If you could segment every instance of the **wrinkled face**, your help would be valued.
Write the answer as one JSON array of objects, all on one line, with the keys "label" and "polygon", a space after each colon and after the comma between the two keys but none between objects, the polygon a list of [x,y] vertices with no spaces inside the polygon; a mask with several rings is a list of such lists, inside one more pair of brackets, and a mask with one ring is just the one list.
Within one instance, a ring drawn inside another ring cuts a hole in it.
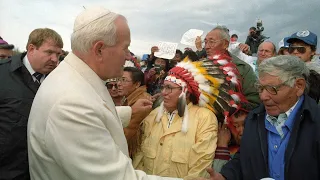
[{"label": "wrinkled face", "polygon": [[109,92],[112,98],[116,98],[120,96],[118,92],[118,86],[117,82],[108,82],[106,86],[107,86]]},{"label": "wrinkled face", "polygon": [[0,49],[0,61],[2,59],[6,59],[11,57],[12,55],[13,57],[13,51],[9,49]]},{"label": "wrinkled face", "polygon": [[111,78],[114,78],[121,77],[123,72],[123,65],[125,64],[125,60],[131,58],[130,52],[128,48],[130,44],[131,41],[130,36],[130,31],[128,26],[125,20],[121,18],[118,18],[115,22],[116,27],[117,25],[117,41],[116,45],[112,46],[106,46],[105,44],[101,51],[102,55],[101,54],[102,59],[101,66],[103,66],[103,70],[100,70],[104,73],[101,78],[104,80]]},{"label": "wrinkled face", "polygon": [[162,69],[166,69],[166,60],[159,58],[157,58],[154,63],[156,65],[158,65],[162,67]]},{"label": "wrinkled face", "polygon": [[243,134],[244,126],[245,119],[247,115],[248,114],[243,114],[237,117],[233,116],[231,116],[233,122],[233,126],[236,128],[237,134],[233,134],[235,133],[231,131],[232,134],[236,141],[238,145],[240,145],[241,139]]},{"label": "wrinkled face", "polygon": [[118,82],[119,88],[119,95],[128,97],[131,93],[135,91],[140,85],[140,83],[134,83],[132,79],[132,73],[127,71],[124,71],[123,73],[122,80]]},{"label": "wrinkled face", "polygon": [[315,51],[312,51],[310,45],[307,44],[301,41],[296,41],[291,44],[289,48],[289,52],[290,54],[298,57],[305,62],[307,62],[311,61],[313,55],[315,55]]},{"label": "wrinkled face", "polygon": [[206,37],[204,41],[205,43],[205,49],[208,56],[212,56],[220,52],[222,52],[226,51],[229,45],[228,41],[223,39],[222,38],[220,35],[220,30],[214,30],[210,32],[209,32]]},{"label": "wrinkled face", "polygon": [[28,47],[28,51],[27,55],[30,63],[32,67],[35,71],[40,73],[43,74],[47,74],[49,73],[56,68],[59,62],[59,58],[62,53],[62,49],[53,42],[53,41],[49,39],[45,41],[44,41],[42,45],[38,48],[32,44],[31,43]]},{"label": "wrinkled face", "polygon": [[274,48],[272,44],[273,43],[268,42],[265,42],[261,43],[258,49],[258,63],[260,64],[263,60],[273,57],[275,55]]},{"label": "wrinkled face", "polygon": [[[261,100],[265,107],[267,114],[271,115],[272,116],[277,116],[282,113],[284,113],[290,109],[297,101],[299,97],[303,94],[305,87],[305,80],[301,78],[297,78],[293,87],[290,87],[285,84],[281,81],[279,77],[268,74],[263,74],[259,76],[259,81],[260,85],[267,87],[263,89],[261,88],[259,91],[259,95]],[[271,92],[270,88],[268,92],[267,86],[272,87],[277,87],[277,93],[269,93]]]},{"label": "wrinkled face", "polygon": [[164,81],[162,91],[161,89],[161,94],[163,97],[164,107],[170,112],[171,112],[177,109],[177,107],[179,96],[180,95],[182,91],[181,87],[176,84],[172,82],[166,81]]}]

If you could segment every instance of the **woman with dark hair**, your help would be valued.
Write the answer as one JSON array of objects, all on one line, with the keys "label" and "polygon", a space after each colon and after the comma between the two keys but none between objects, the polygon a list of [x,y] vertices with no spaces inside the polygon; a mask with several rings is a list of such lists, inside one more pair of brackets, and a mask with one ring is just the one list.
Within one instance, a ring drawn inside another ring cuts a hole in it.
[{"label": "woman with dark hair", "polygon": [[[218,123],[215,114],[210,110],[205,108],[208,104],[199,99],[200,95],[198,84],[201,83],[196,81],[189,70],[176,66],[170,70],[161,87],[161,94],[163,101],[159,107],[151,112],[144,120],[142,128],[143,132],[141,149],[133,159],[133,166],[137,169],[144,170],[147,174],[168,177],[175,177],[189,179],[206,176],[206,168],[211,166],[216,147],[217,139]],[[200,103],[205,107],[200,107]]]}]

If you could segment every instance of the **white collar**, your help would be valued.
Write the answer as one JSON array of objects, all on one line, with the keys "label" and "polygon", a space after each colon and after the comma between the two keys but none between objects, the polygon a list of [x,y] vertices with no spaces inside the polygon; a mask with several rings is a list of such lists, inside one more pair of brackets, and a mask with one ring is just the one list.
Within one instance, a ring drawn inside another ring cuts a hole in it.
[{"label": "white collar", "polygon": [[[285,113],[287,116],[288,118],[289,116],[292,112],[298,103],[301,97],[299,97],[299,98],[295,104],[287,111]],[[267,114],[267,118],[268,116],[273,117],[275,116],[269,116],[271,115]]]},{"label": "white collar", "polygon": [[300,99],[300,96],[297,101],[289,110],[285,112],[287,116],[288,118],[289,116],[292,112],[298,103]]},{"label": "white collar", "polygon": [[23,63],[31,75],[33,75],[35,72],[31,65],[27,56],[27,53],[23,59]]}]

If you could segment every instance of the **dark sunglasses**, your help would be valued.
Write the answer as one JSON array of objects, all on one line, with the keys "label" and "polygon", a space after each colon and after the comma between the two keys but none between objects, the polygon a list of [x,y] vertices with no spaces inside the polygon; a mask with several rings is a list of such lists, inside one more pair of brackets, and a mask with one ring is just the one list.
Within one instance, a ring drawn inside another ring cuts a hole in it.
[{"label": "dark sunglasses", "polygon": [[113,84],[107,83],[106,85],[107,89],[112,89],[114,86],[117,90],[118,89],[118,85],[117,84]]},{"label": "dark sunglasses", "polygon": [[304,54],[306,51],[306,47],[302,46],[290,46],[288,49],[288,51],[290,54],[294,52],[296,49],[299,53]]}]

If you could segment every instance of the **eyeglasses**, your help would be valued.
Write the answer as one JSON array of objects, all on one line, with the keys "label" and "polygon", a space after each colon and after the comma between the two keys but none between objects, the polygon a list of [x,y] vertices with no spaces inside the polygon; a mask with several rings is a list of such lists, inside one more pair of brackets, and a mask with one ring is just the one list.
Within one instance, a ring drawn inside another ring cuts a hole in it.
[{"label": "eyeglasses", "polygon": [[117,90],[118,88],[117,82],[116,84],[106,83],[107,90],[108,89],[113,89],[114,86]]},{"label": "eyeglasses", "polygon": [[160,88],[161,92],[168,93],[172,93],[172,90],[175,89],[180,89],[180,90],[183,88],[179,87],[172,87],[168,85],[162,85]]},{"label": "eyeglasses", "polygon": [[133,81],[131,80],[127,80],[126,78],[122,77],[123,78],[119,78],[118,82],[122,83],[131,82]]},{"label": "eyeglasses", "polygon": [[277,95],[278,92],[280,87],[284,86],[285,84],[286,86],[287,81],[284,82],[276,86],[266,85],[262,85],[258,83],[255,84],[255,86],[259,93],[262,93],[264,89],[268,90],[266,91],[273,95]]},{"label": "eyeglasses", "polygon": [[306,51],[306,47],[302,46],[290,46],[288,49],[288,51],[290,54],[294,52],[296,49],[299,53],[304,54]]},{"label": "eyeglasses", "polygon": [[213,39],[207,40],[205,38],[204,43],[205,47],[207,45],[210,47],[214,45],[220,41],[224,39],[214,40]]}]

